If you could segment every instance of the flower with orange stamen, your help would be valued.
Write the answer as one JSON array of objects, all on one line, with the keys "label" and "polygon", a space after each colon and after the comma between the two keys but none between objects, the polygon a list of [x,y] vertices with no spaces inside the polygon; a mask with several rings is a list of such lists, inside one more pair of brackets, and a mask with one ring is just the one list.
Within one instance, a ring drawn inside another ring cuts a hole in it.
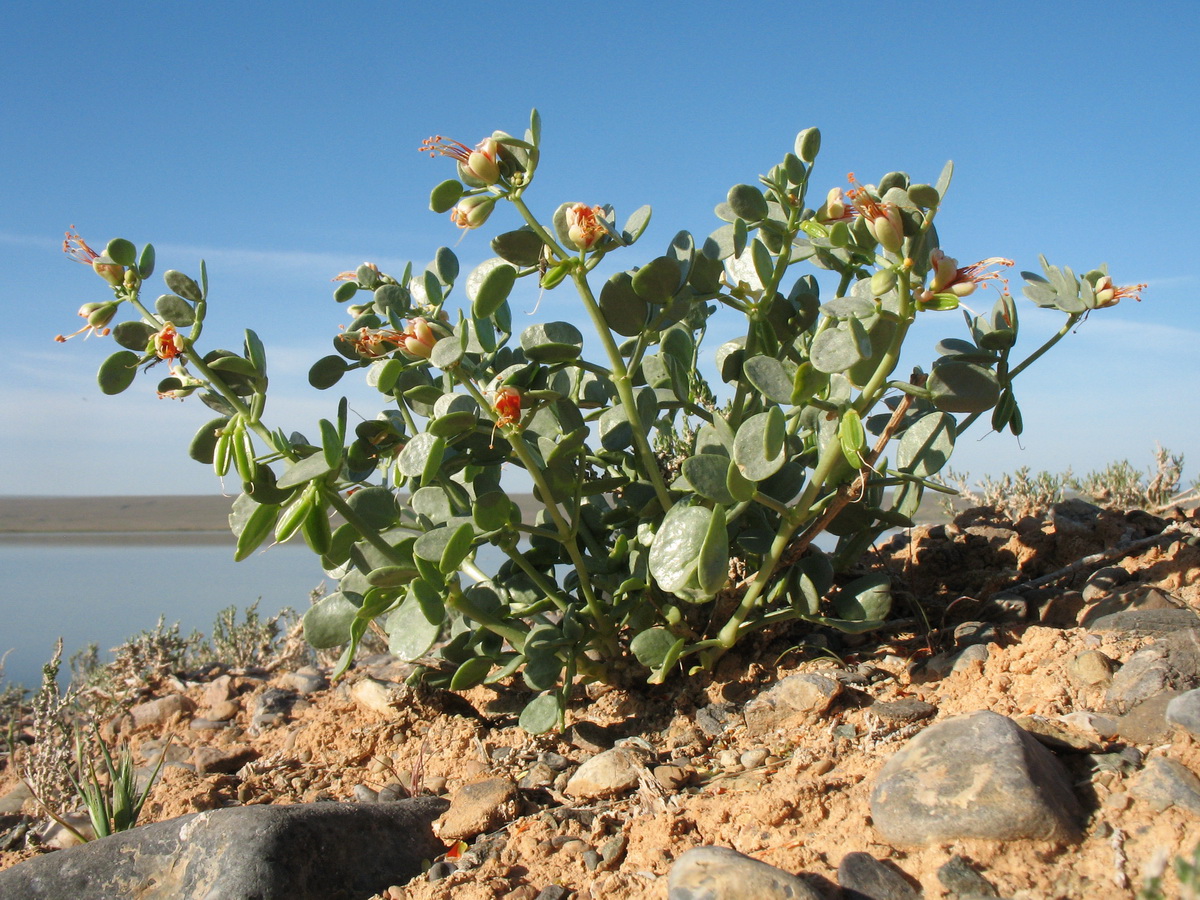
[{"label": "flower with orange stamen", "polygon": [[604,212],[604,208],[600,206],[590,207],[582,203],[576,203],[566,208],[565,217],[569,239],[580,249],[587,250],[596,244],[607,232],[601,218]]},{"label": "flower with orange stamen", "polygon": [[115,287],[120,286],[124,280],[124,267],[117,264],[93,250],[74,230],[74,225],[66,232],[62,247],[64,252],[73,259],[83,264],[91,266],[96,273],[111,285]]},{"label": "flower with orange stamen", "polygon": [[1010,267],[1014,265],[1014,260],[998,257],[991,257],[964,267],[959,267],[956,259],[948,256],[938,247],[930,254],[930,265],[931,279],[927,288],[918,295],[918,302],[923,305],[931,303],[937,294],[950,294],[957,298],[964,298],[972,294],[978,285],[991,281],[997,281],[1003,284],[1002,293],[1007,293],[1007,279],[998,271],[989,271],[989,267],[994,266]]},{"label": "flower with orange stamen", "polygon": [[69,335],[56,335],[55,341],[64,342],[70,338],[86,332],[85,339],[93,334],[100,336],[107,336],[110,332],[108,325],[114,316],[119,304],[116,300],[102,303],[92,302],[83,304],[78,311],[78,315],[85,318],[88,322],[83,327]]},{"label": "flower with orange stamen", "polygon": [[486,185],[496,184],[500,179],[500,170],[498,160],[501,145],[493,138],[485,138],[473,149],[458,141],[436,135],[425,140],[420,147],[421,152],[430,152],[431,158],[439,154],[455,159],[460,165],[465,174]]},{"label": "flower with orange stamen", "polygon": [[1131,297],[1141,303],[1140,292],[1149,286],[1145,283],[1123,286],[1114,286],[1111,276],[1103,275],[1097,281],[1093,287],[1095,299],[1095,308],[1105,308],[1116,305],[1120,299]]},{"label": "flower with orange stamen", "polygon": [[519,389],[510,385],[503,385],[496,390],[493,402],[493,406],[497,414],[496,426],[506,426],[518,423],[520,419],[522,408],[522,395]]},{"label": "flower with orange stamen", "polygon": [[178,333],[174,325],[168,321],[151,339],[147,348],[147,353],[154,353],[159,359],[170,360],[178,358],[186,348],[186,338]]},{"label": "flower with orange stamen", "polygon": [[848,179],[855,187],[845,195],[864,219],[871,234],[885,250],[896,253],[901,251],[904,234],[903,224],[899,209],[894,203],[882,201],[871,193],[868,188],[858,184],[853,173],[849,173]]}]

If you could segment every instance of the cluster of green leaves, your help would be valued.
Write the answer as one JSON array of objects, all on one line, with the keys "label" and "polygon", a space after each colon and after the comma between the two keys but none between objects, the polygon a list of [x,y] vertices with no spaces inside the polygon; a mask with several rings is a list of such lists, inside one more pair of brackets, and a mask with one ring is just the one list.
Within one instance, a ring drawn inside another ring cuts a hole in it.
[{"label": "cluster of green leaves", "polygon": [[[936,481],[963,429],[989,410],[994,429],[1022,430],[1012,379],[1090,311],[1102,269],[1083,277],[1046,265],[1046,277],[1025,274],[1031,299],[1068,315],[1060,332],[1020,365],[1009,361],[1019,332],[1016,303],[1003,291],[987,315],[966,314],[967,336],[941,340],[929,370],[894,378],[901,348],[915,317],[957,307],[962,292],[924,289],[940,243],[933,221],[951,179],[949,163],[933,186],[894,171],[860,190],[861,215],[821,215],[806,202],[821,135],[811,128],[757,184],[737,184],[715,211],[723,223],[705,238],[681,230],[658,256],[610,276],[596,292],[589,276],[603,258],[638,243],[651,219],[646,206],[618,226],[611,209],[563,203],[545,223],[524,203],[539,159],[540,121],[535,111],[523,138],[495,132],[496,180],[485,184],[460,161],[457,176],[433,189],[431,209],[484,212],[469,223],[477,228],[496,202],[511,202],[526,223],[491,239],[494,256],[463,277],[456,255],[444,246],[424,269],[391,276],[365,264],[334,292],[354,318],[309,374],[313,386],[330,389],[349,371],[362,370],[386,408],[350,429],[345,400],[315,439],[265,428],[266,360],[261,340],[248,331],[242,352],[196,350],[208,284],[171,272],[153,313],[139,301],[143,265],[119,288],[143,317],[113,330],[125,349],[100,369],[103,390],[124,389],[165,323],[191,328],[164,393],[203,383],[202,399],[220,414],[197,433],[191,455],[244,484],[230,515],[239,557],[299,533],[339,584],[305,616],[306,636],[318,649],[345,645],[344,667],[369,626],[381,627],[398,657],[423,661],[425,679],[455,689],[519,676],[535,694],[521,721],[535,732],[561,722],[572,683],[706,669],[746,634],[769,625],[802,620],[857,632],[877,627],[890,613],[890,585],[882,574],[849,577],[855,562],[885,528],[908,525],[926,489],[947,490]],[[603,352],[600,361],[585,359],[583,333],[567,320],[514,329],[510,295],[519,283],[576,292]],[[708,320],[719,305],[735,311],[745,324],[741,335],[705,353]],[[508,493],[505,466],[527,471],[540,509],[528,518]],[[700,365],[713,357],[728,401],[719,409]],[[483,546],[498,548],[503,564],[486,573],[476,564]],[[827,300],[814,273],[795,271],[805,262],[838,280]],[[881,246],[870,213],[888,209],[892,231]],[[826,530],[839,539],[832,554],[816,550],[812,539]],[[116,249],[131,266],[133,245]]]}]

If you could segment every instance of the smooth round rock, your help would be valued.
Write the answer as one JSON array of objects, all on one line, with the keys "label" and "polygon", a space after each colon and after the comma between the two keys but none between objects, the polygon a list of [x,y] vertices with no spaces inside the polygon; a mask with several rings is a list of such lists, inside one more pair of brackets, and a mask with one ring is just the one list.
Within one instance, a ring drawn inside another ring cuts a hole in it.
[{"label": "smooth round rock", "polygon": [[616,748],[596,755],[582,764],[566,784],[566,793],[572,797],[582,799],[594,799],[612,797],[631,791],[638,786],[642,767],[636,755],[624,749]]},{"label": "smooth round rock", "polygon": [[773,900],[822,900],[822,896],[793,874],[759,861],[728,848],[712,846],[701,846],[685,852],[672,865],[668,879],[668,900]]}]

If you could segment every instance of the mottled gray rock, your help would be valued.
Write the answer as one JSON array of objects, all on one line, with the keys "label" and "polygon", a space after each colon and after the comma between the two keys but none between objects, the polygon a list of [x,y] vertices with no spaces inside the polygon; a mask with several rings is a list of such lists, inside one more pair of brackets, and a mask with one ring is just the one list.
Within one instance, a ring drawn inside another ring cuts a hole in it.
[{"label": "mottled gray rock", "polygon": [[0,797],[0,814],[11,814],[18,813],[26,800],[31,798],[32,794],[25,782],[22,781]]},{"label": "mottled gray rock", "polygon": [[1150,759],[1131,787],[1130,793],[1150,804],[1159,813],[1173,805],[1200,816],[1200,779],[1188,768],[1177,761],[1161,757],[1155,757]]},{"label": "mottled gray rock", "polygon": [[882,862],[865,852],[854,852],[846,855],[838,865],[837,876],[844,900],[920,900],[920,892],[914,889],[899,870]]},{"label": "mottled gray rock", "polygon": [[1113,672],[1116,667],[1114,661],[1099,650],[1084,650],[1074,657],[1068,665],[1068,674],[1076,683],[1084,687],[1098,687],[1110,684],[1113,677]]},{"label": "mottled gray rock", "polygon": [[1131,743],[1140,744],[1153,744],[1169,739],[1172,729],[1166,718],[1166,712],[1170,702],[1179,694],[1175,691],[1165,691],[1137,705],[1127,713],[1116,720],[1118,735]]},{"label": "mottled gray rock", "polygon": [[725,731],[732,722],[735,716],[735,709],[733,704],[729,702],[721,702],[708,705],[697,710],[695,720],[697,725],[705,735],[711,738],[717,737]]},{"label": "mottled gray rock", "polygon": [[1134,654],[1116,674],[1106,696],[1109,708],[1118,712],[1124,712],[1141,702],[1167,690],[1185,691],[1200,686],[1200,629],[1186,629],[1169,634]]},{"label": "mottled gray rock", "polygon": [[251,719],[251,726],[254,731],[283,723],[287,720],[293,707],[300,697],[294,691],[277,688],[268,688],[257,697]]},{"label": "mottled gray rock", "polygon": [[1083,624],[1091,631],[1096,633],[1117,632],[1132,636],[1143,636],[1166,635],[1185,629],[1193,629],[1200,625],[1200,616],[1188,609],[1128,609],[1101,616],[1094,619],[1086,619]]},{"label": "mottled gray rock", "polygon": [[668,900],[823,900],[820,894],[799,878],[792,874],[724,847],[702,846],[687,851],[673,863],[668,878]]},{"label": "mottled gray rock", "polygon": [[439,823],[438,834],[443,840],[452,841],[467,839],[498,828],[515,818],[519,807],[517,786],[507,777],[496,777],[464,786],[453,797],[449,808]]},{"label": "mottled gray rock", "polygon": [[879,775],[869,801],[876,829],[888,840],[902,847],[973,838],[1000,840],[1028,839],[1065,841],[1077,839],[1081,808],[1071,789],[1071,779],[1057,759],[1034,738],[1009,719],[986,710],[936,723],[913,739],[889,760]]},{"label": "mottled gray rock", "polygon": [[960,672],[966,670],[974,663],[985,664],[989,656],[988,646],[981,644],[971,644],[957,654],[952,667],[951,672]]},{"label": "mottled gray rock", "polygon": [[884,720],[902,723],[916,721],[931,717],[936,714],[937,710],[935,706],[913,697],[904,697],[894,701],[877,701],[869,707],[869,711]]},{"label": "mottled gray rock", "polygon": [[937,870],[937,877],[944,888],[954,897],[972,897],[985,898],[998,896],[996,889],[961,856],[956,854]]},{"label": "mottled gray rock", "polygon": [[594,756],[581,765],[567,782],[565,791],[569,796],[580,799],[594,799],[618,796],[634,789],[638,786],[643,767],[637,753],[621,748],[614,748]]},{"label": "mottled gray rock", "polygon": [[1178,695],[1170,700],[1166,710],[1166,719],[1169,724],[1176,726],[1190,733],[1195,737],[1200,737],[1200,689],[1194,689]]},{"label": "mottled gray rock", "polygon": [[437,797],[387,804],[363,805],[330,803],[234,807],[193,814],[142,827],[64,851],[26,860],[0,873],[0,897],[33,900],[111,900],[116,897],[136,897],[140,900],[359,900],[420,874],[422,861],[439,855],[445,849],[432,835],[431,822],[447,805]]},{"label": "mottled gray rock", "polygon": [[801,673],[786,677],[748,703],[744,710],[747,731],[753,735],[764,733],[807,717],[824,713],[843,689],[837,680],[815,673]]}]

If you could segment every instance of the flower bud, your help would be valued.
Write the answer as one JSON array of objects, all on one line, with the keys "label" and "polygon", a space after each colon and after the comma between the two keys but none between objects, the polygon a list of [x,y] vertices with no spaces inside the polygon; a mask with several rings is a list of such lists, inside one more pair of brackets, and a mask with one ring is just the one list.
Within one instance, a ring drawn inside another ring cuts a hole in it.
[{"label": "flower bud", "polygon": [[957,273],[957,260],[946,255],[941,249],[937,248],[931,252],[930,259],[931,280],[928,289],[932,293],[938,293],[947,289],[955,280]]},{"label": "flower bud", "polygon": [[434,345],[438,340],[427,320],[421,317],[417,317],[409,320],[408,327],[402,335],[399,347],[403,354],[414,359],[429,359]]},{"label": "flower bud", "polygon": [[115,287],[122,285],[124,281],[124,268],[106,257],[96,257],[91,263],[94,270],[98,275],[111,285]]},{"label": "flower bud", "polygon": [[891,291],[896,285],[898,276],[894,268],[888,268],[875,272],[870,279],[870,286],[871,292],[874,297],[879,297]]},{"label": "flower bud", "polygon": [[473,195],[462,200],[450,211],[451,219],[459,228],[468,229],[477,228],[486,222],[495,206],[496,198],[489,195]]},{"label": "flower bud", "polygon": [[499,143],[490,137],[480,142],[475,149],[468,154],[466,160],[463,164],[465,170],[475,178],[487,185],[496,184],[500,179],[500,171],[497,159],[499,148]]},{"label": "flower bud", "polygon": [[114,316],[119,305],[115,300],[102,303],[86,303],[80,308],[78,315],[86,319],[90,328],[97,330],[105,328],[111,321]]},{"label": "flower bud", "polygon": [[902,249],[903,233],[903,224],[898,207],[891,203],[883,203],[879,205],[880,215],[866,218],[867,228],[884,249],[897,254]]},{"label": "flower bud", "polygon": [[835,187],[828,192],[826,201],[817,211],[815,217],[817,222],[822,224],[847,218],[850,214],[843,195],[841,188]]}]

